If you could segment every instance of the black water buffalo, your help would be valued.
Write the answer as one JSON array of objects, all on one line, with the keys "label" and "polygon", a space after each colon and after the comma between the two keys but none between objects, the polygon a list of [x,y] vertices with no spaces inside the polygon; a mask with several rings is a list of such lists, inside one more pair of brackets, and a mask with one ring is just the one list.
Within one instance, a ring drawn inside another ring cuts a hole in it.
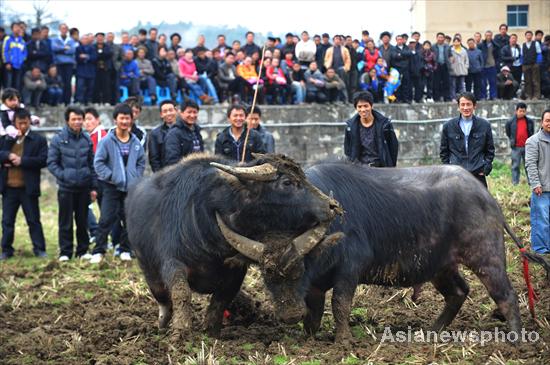
[{"label": "black water buffalo", "polygon": [[276,155],[261,157],[245,166],[238,166],[219,157],[203,155],[194,155],[143,180],[129,191],[125,206],[129,239],[149,287],[159,306],[159,328],[167,328],[174,312],[173,328],[180,332],[191,325],[191,291],[212,295],[205,319],[206,330],[213,335],[218,335],[222,324],[223,312],[238,292],[246,272],[246,267],[234,267],[224,262],[238,253],[230,244],[234,245],[248,256],[254,256],[258,249],[254,244],[243,247],[229,237],[229,244],[219,230],[222,226],[226,236],[233,233],[254,239],[263,237],[272,231],[284,232],[286,236],[299,236],[293,241],[305,256],[323,237],[317,234],[319,225],[325,225],[341,212],[337,202],[322,193],[307,181],[301,168],[291,160]]},{"label": "black water buffalo", "polygon": [[294,248],[286,242],[261,246],[262,254],[250,258],[259,262],[266,286],[271,293],[279,316],[286,322],[295,322],[304,318],[304,329],[313,335],[319,328],[323,312],[326,291],[333,289],[332,306],[336,327],[336,341],[347,340],[351,335],[348,321],[353,297],[358,283],[408,287],[430,281],[445,298],[445,307],[433,325],[433,330],[440,331],[452,322],[467,296],[470,289],[457,268],[461,264],[469,268],[478,276],[508,322],[512,331],[519,331],[521,324],[516,294],[507,275],[503,233],[505,228],[512,234],[495,199],[470,173],[460,167],[445,166],[393,169],[365,168],[342,162],[331,162],[314,165],[306,171],[307,178],[324,193],[332,192],[345,211],[343,219],[336,219],[330,228],[332,232],[342,231],[346,236],[339,243],[322,250],[321,254],[306,255],[304,259],[297,259]]}]

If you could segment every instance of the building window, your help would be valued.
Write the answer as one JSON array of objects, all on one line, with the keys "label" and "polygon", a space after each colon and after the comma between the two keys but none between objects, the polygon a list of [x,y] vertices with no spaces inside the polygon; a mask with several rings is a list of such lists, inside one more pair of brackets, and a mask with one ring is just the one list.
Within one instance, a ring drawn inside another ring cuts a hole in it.
[{"label": "building window", "polygon": [[528,27],[528,5],[507,5],[507,23],[509,27]]}]

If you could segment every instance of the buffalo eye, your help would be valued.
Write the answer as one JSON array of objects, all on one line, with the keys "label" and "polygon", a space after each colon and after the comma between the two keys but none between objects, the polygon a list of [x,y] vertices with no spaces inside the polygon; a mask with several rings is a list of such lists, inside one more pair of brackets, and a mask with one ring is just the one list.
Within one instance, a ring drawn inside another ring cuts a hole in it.
[{"label": "buffalo eye", "polygon": [[289,186],[293,185],[293,183],[290,179],[287,179],[283,180],[283,185],[285,186]]}]

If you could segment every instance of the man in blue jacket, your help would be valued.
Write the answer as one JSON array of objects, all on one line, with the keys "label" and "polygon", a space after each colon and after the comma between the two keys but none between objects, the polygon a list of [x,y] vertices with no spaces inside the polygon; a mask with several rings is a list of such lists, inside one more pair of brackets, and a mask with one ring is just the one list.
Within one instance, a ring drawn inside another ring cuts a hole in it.
[{"label": "man in blue jacket", "polygon": [[13,256],[14,251],[13,246],[16,216],[20,205],[23,210],[29,230],[35,256],[40,257],[47,257],[46,252],[44,235],[40,219],[39,201],[40,191],[40,181],[41,169],[46,166],[47,154],[47,140],[39,134],[30,130],[31,115],[29,111],[24,109],[16,109],[14,117],[15,126],[18,131],[17,137],[13,138],[8,135],[0,136],[0,191],[2,195],[2,252],[0,260],[4,260]]},{"label": "man in blue jacket", "polygon": [[76,60],[77,64],[76,69],[76,82],[75,101],[86,105],[92,100],[94,89],[96,73],[96,62],[97,56],[95,48],[92,44],[93,38],[91,34],[88,34],[81,37],[81,45],[76,48]]},{"label": "man in blue jacket", "polygon": [[114,108],[113,116],[116,127],[107,134],[99,144],[94,160],[94,164],[103,193],[99,225],[91,263],[100,263],[107,248],[107,237],[115,221],[122,220],[122,227],[120,249],[120,259],[124,261],[131,261],[130,247],[127,236],[124,209],[124,202],[129,187],[137,182],[143,175],[145,168],[145,153],[137,137],[131,133],[133,118],[132,109],[126,104],[119,104]]},{"label": "man in blue jacket", "polygon": [[21,84],[23,72],[24,71],[23,66],[27,56],[27,51],[26,44],[22,37],[22,30],[19,23],[16,22],[11,25],[12,34],[10,36],[6,36],[2,44],[2,60],[4,64],[4,87],[8,88],[11,87],[21,91],[22,89]]},{"label": "man in blue jacket", "polygon": [[75,55],[78,43],[68,35],[68,28],[67,24],[60,24],[59,29],[60,35],[51,39],[51,45],[54,56],[54,62],[57,66],[58,72],[62,79],[63,83],[63,101],[67,106],[71,100],[71,80],[76,62]]},{"label": "man in blue jacket", "polygon": [[97,182],[93,166],[93,144],[89,136],[82,129],[84,118],[84,113],[82,109],[75,107],[68,107],[65,111],[65,119],[67,124],[60,133],[53,137],[49,147],[47,163],[49,171],[56,177],[58,188],[59,222],[59,238],[60,252],[59,261],[68,261],[73,255],[73,216],[77,226],[76,233],[77,240],[76,257],[86,256],[89,245],[88,226],[87,228],[88,207],[91,199],[95,200],[97,196],[96,188]]}]

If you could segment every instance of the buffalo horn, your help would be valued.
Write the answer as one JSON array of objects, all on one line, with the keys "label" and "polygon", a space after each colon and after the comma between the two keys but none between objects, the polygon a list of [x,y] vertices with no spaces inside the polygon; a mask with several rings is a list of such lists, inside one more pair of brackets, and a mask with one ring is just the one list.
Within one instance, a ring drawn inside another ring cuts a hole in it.
[{"label": "buffalo horn", "polygon": [[238,234],[229,228],[225,223],[218,213],[216,213],[217,222],[222,234],[226,240],[233,248],[246,257],[256,262],[260,261],[263,253],[264,247],[262,243],[255,241]]},{"label": "buffalo horn", "polygon": [[294,246],[299,256],[304,256],[308,254],[314,247],[322,241],[328,228],[327,224],[321,224],[307,231],[293,240]]},{"label": "buffalo horn", "polygon": [[259,181],[270,181],[275,179],[277,175],[277,169],[272,165],[268,163],[265,163],[261,165],[248,167],[238,167],[230,166],[214,162],[211,162],[210,165],[219,169],[225,172],[235,176],[240,179],[254,180]]}]

